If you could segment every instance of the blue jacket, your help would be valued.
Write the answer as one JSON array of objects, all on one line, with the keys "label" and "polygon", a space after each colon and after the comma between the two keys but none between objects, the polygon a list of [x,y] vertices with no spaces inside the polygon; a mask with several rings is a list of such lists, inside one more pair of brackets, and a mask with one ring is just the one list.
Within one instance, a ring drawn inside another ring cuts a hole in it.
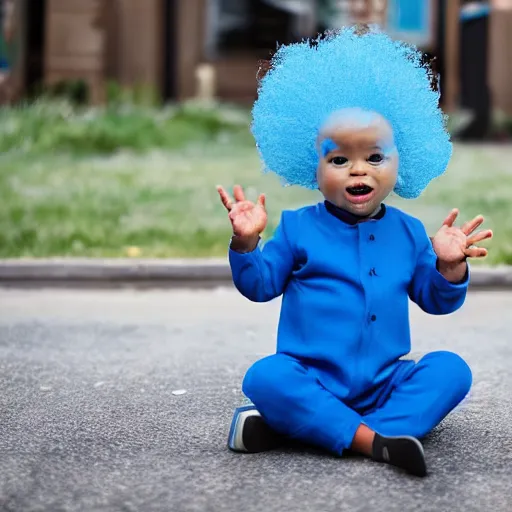
[{"label": "blue jacket", "polygon": [[229,248],[229,258],[234,284],[245,297],[256,302],[266,302],[283,295],[278,331],[277,352],[288,354],[302,361],[317,377],[323,385],[341,399],[355,398],[383,383],[397,368],[400,357],[410,353],[409,298],[428,314],[441,315],[452,313],[464,304],[469,280],[469,269],[463,283],[451,284],[436,269],[437,258],[422,222],[388,205],[382,218],[354,224],[343,222],[328,211],[324,202],[294,211],[284,211],[273,238],[249,253],[238,253]]}]

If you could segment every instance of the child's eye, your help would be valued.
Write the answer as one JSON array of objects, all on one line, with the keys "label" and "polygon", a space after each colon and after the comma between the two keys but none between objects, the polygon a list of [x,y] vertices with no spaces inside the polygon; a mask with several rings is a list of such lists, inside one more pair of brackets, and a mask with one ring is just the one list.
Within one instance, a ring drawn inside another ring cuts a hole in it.
[{"label": "child's eye", "polygon": [[368,160],[372,163],[381,163],[384,159],[383,155],[381,154],[376,153],[371,155]]},{"label": "child's eye", "polygon": [[341,166],[347,163],[348,161],[348,159],[344,157],[340,156],[336,156],[331,159],[331,163],[335,164],[333,165]]}]

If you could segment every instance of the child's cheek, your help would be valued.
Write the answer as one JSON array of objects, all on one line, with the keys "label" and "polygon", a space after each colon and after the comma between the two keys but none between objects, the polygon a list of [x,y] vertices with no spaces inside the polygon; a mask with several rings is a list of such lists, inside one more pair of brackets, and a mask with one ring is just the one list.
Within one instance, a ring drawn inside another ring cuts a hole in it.
[{"label": "child's cheek", "polygon": [[398,170],[398,155],[395,149],[387,153],[384,153],[385,160],[383,161],[381,167],[380,165],[381,170],[392,174],[396,174]]}]

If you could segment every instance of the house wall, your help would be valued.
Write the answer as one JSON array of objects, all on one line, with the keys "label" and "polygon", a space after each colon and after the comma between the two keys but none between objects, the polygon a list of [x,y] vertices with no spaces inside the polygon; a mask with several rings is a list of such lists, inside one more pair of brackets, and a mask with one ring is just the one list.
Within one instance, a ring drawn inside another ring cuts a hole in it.
[{"label": "house wall", "polygon": [[44,77],[46,84],[50,85],[63,80],[82,79],[89,84],[91,99],[94,103],[102,102],[104,94],[103,86],[104,78],[105,33],[102,23],[102,14],[103,4],[102,0],[48,0],[46,15],[46,33]]},{"label": "house wall", "polygon": [[163,34],[164,22],[162,18],[163,12],[163,2],[159,0],[107,0],[108,2],[105,7],[105,22],[107,46],[106,51],[106,76],[125,86],[141,85],[151,86],[157,89],[161,87],[163,67]]},{"label": "house wall", "polygon": [[491,89],[493,107],[504,112],[512,117],[512,0],[500,0],[495,2],[494,8],[491,12],[489,30],[489,85]]},{"label": "house wall", "polygon": [[106,80],[111,79],[124,86],[144,85],[160,90],[162,78],[162,49],[163,37],[162,2],[157,0],[58,0],[48,0],[46,16],[45,81],[49,85],[62,80],[83,79],[89,84],[92,103],[100,103],[104,101]]},{"label": "house wall", "polygon": [[[165,65],[164,28],[166,21],[175,32],[176,53],[175,75],[177,99],[182,100],[196,96],[198,88],[197,68],[207,62],[213,71],[215,95],[222,100],[251,103],[256,95],[256,75],[258,68],[258,57],[248,54],[215,58],[209,62],[203,52],[207,18],[207,0],[176,0],[176,19],[164,20],[164,0],[47,0],[45,64],[45,82],[49,84],[68,79],[83,78],[89,83],[93,102],[100,103],[105,99],[105,81],[111,79],[125,86],[144,85],[152,87],[156,92],[162,92]],[[489,82],[493,95],[494,106],[512,115],[512,4],[512,0],[492,0],[493,8],[490,21],[489,58]],[[454,0],[450,4],[447,56],[447,110],[456,109],[459,86],[457,82],[458,38],[458,0]]]}]

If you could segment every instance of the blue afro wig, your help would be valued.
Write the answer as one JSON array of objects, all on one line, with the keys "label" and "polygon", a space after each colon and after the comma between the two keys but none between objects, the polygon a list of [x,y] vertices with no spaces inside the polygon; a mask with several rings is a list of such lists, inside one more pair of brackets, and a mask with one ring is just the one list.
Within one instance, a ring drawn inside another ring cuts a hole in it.
[{"label": "blue afro wig", "polygon": [[445,171],[452,154],[452,147],[443,114],[439,107],[439,94],[431,84],[432,73],[422,61],[422,54],[415,48],[393,40],[375,27],[369,27],[366,32],[361,32],[355,27],[349,27],[317,39],[280,47],[270,62],[270,69],[260,81],[258,98],[253,107],[252,131],[265,171],[277,174],[285,185],[297,185],[317,190],[316,174],[319,161],[317,137],[325,121],[336,111],[353,107],[375,112],[385,117],[392,127],[399,156],[398,178],[394,191],[403,198],[417,198],[431,181]]}]

